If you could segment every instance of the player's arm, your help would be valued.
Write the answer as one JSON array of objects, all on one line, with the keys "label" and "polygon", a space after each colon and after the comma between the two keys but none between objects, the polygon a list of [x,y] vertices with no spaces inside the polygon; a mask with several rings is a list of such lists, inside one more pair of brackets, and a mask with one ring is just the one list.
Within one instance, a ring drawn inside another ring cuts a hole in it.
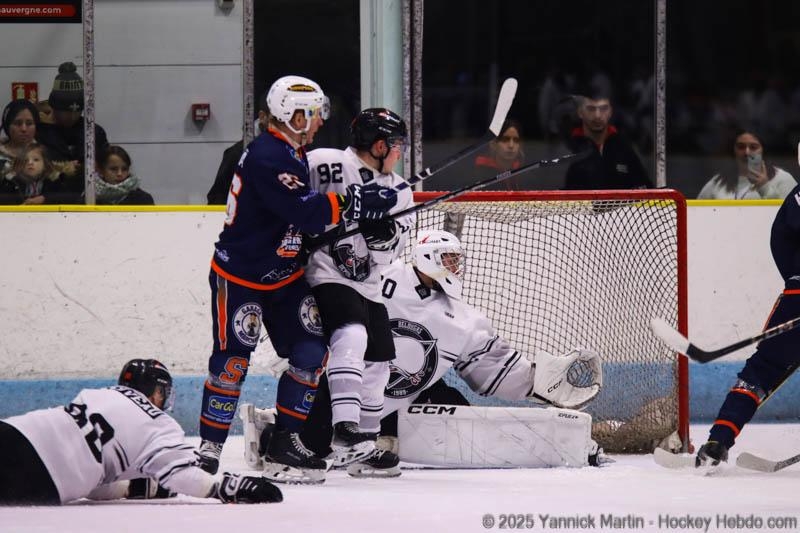
[{"label": "player's arm", "polygon": [[531,399],[566,408],[580,408],[593,399],[599,392],[602,386],[602,370],[599,355],[589,350],[577,349],[561,356],[554,356],[542,350],[538,351],[532,359],[511,347],[508,342],[497,334],[487,318],[476,311],[472,318],[474,322],[470,329],[472,333],[466,349],[453,367],[473,390],[484,396],[494,396],[509,400]]},{"label": "player's arm", "polygon": [[[411,229],[416,225],[416,214],[411,213],[395,218],[388,218],[372,222],[361,222],[359,225],[372,257],[376,264],[387,265],[400,257],[405,247]],[[389,212],[392,214],[401,212],[413,206],[413,195],[410,189],[405,189],[398,194],[398,204]]]}]

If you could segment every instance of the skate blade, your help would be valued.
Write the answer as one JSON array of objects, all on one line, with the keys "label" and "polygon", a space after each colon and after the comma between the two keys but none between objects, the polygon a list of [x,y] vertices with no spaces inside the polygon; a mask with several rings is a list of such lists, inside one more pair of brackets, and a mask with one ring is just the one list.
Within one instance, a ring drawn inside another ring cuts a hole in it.
[{"label": "skate blade", "polygon": [[347,466],[347,474],[356,478],[395,478],[401,476],[401,471],[399,466],[392,467],[387,469],[377,469],[365,464],[357,463]]},{"label": "skate blade", "polygon": [[375,446],[375,441],[364,441],[353,446],[349,447],[332,446],[333,451],[329,458],[333,460],[332,468],[338,468],[366,460],[376,454],[378,450]]},{"label": "skate blade", "polygon": [[270,481],[278,483],[303,485],[320,484],[325,481],[325,469],[302,469],[278,463],[274,463],[266,462],[262,476]]}]

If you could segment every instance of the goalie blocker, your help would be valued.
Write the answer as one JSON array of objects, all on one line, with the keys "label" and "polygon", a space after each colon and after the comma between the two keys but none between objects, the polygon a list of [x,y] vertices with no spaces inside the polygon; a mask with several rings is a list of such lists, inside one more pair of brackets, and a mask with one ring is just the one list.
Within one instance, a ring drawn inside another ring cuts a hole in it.
[{"label": "goalie blocker", "polygon": [[515,408],[417,404],[409,406],[400,413],[398,423],[399,457],[405,462],[448,467],[471,468],[504,468],[581,467],[590,465],[589,456],[597,453],[597,446],[591,437],[592,418],[589,414],[561,408]]}]

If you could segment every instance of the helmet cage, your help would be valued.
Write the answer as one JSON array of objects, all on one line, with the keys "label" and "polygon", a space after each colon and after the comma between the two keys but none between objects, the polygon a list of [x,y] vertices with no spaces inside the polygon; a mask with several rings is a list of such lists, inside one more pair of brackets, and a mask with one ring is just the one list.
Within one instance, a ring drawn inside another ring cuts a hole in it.
[{"label": "helmet cage", "polygon": [[419,232],[417,242],[412,253],[412,263],[419,271],[433,279],[449,297],[460,299],[463,285],[463,281],[466,269],[466,258],[460,242],[456,236],[440,230]]}]

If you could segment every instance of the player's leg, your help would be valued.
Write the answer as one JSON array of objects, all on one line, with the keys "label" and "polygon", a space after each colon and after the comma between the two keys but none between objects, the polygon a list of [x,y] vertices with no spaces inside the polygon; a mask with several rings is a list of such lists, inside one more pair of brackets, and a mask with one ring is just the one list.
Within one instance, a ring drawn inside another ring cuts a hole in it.
[{"label": "player's leg", "polygon": [[232,283],[211,271],[209,281],[211,290],[213,347],[208,363],[208,377],[204,385],[200,417],[200,428],[201,444],[198,452],[200,467],[211,473],[216,473],[219,467],[219,458],[230,428],[248,368],[250,356],[258,341],[261,328],[262,313],[261,292]]},{"label": "player's leg", "polygon": [[318,309],[305,280],[298,281],[269,295],[271,302],[265,309],[265,322],[272,344],[278,355],[287,359],[290,366],[279,379],[276,400],[277,413],[275,427],[266,450],[267,465],[265,475],[275,481],[294,483],[318,483],[324,481],[325,462],[305,447],[299,437],[299,432],[305,422],[314,402],[327,351]]},{"label": "player's leg", "polygon": [[30,442],[14,427],[0,420],[0,455],[5,459],[5,464],[0,471],[0,505],[57,505],[61,503],[58,491],[46,467]]},{"label": "player's leg", "polygon": [[[709,434],[708,442],[702,446],[698,452],[698,464],[716,465],[721,461],[727,460],[728,451],[734,444],[737,436],[754,415],[761,402],[783,379],[788,368],[797,363],[799,356],[796,348],[800,343],[800,330],[794,330],[778,336],[762,341],[755,352],[746,362],[735,383],[728,393]],[[779,298],[765,328],[772,327],[800,315],[800,294],[788,288]]]}]

